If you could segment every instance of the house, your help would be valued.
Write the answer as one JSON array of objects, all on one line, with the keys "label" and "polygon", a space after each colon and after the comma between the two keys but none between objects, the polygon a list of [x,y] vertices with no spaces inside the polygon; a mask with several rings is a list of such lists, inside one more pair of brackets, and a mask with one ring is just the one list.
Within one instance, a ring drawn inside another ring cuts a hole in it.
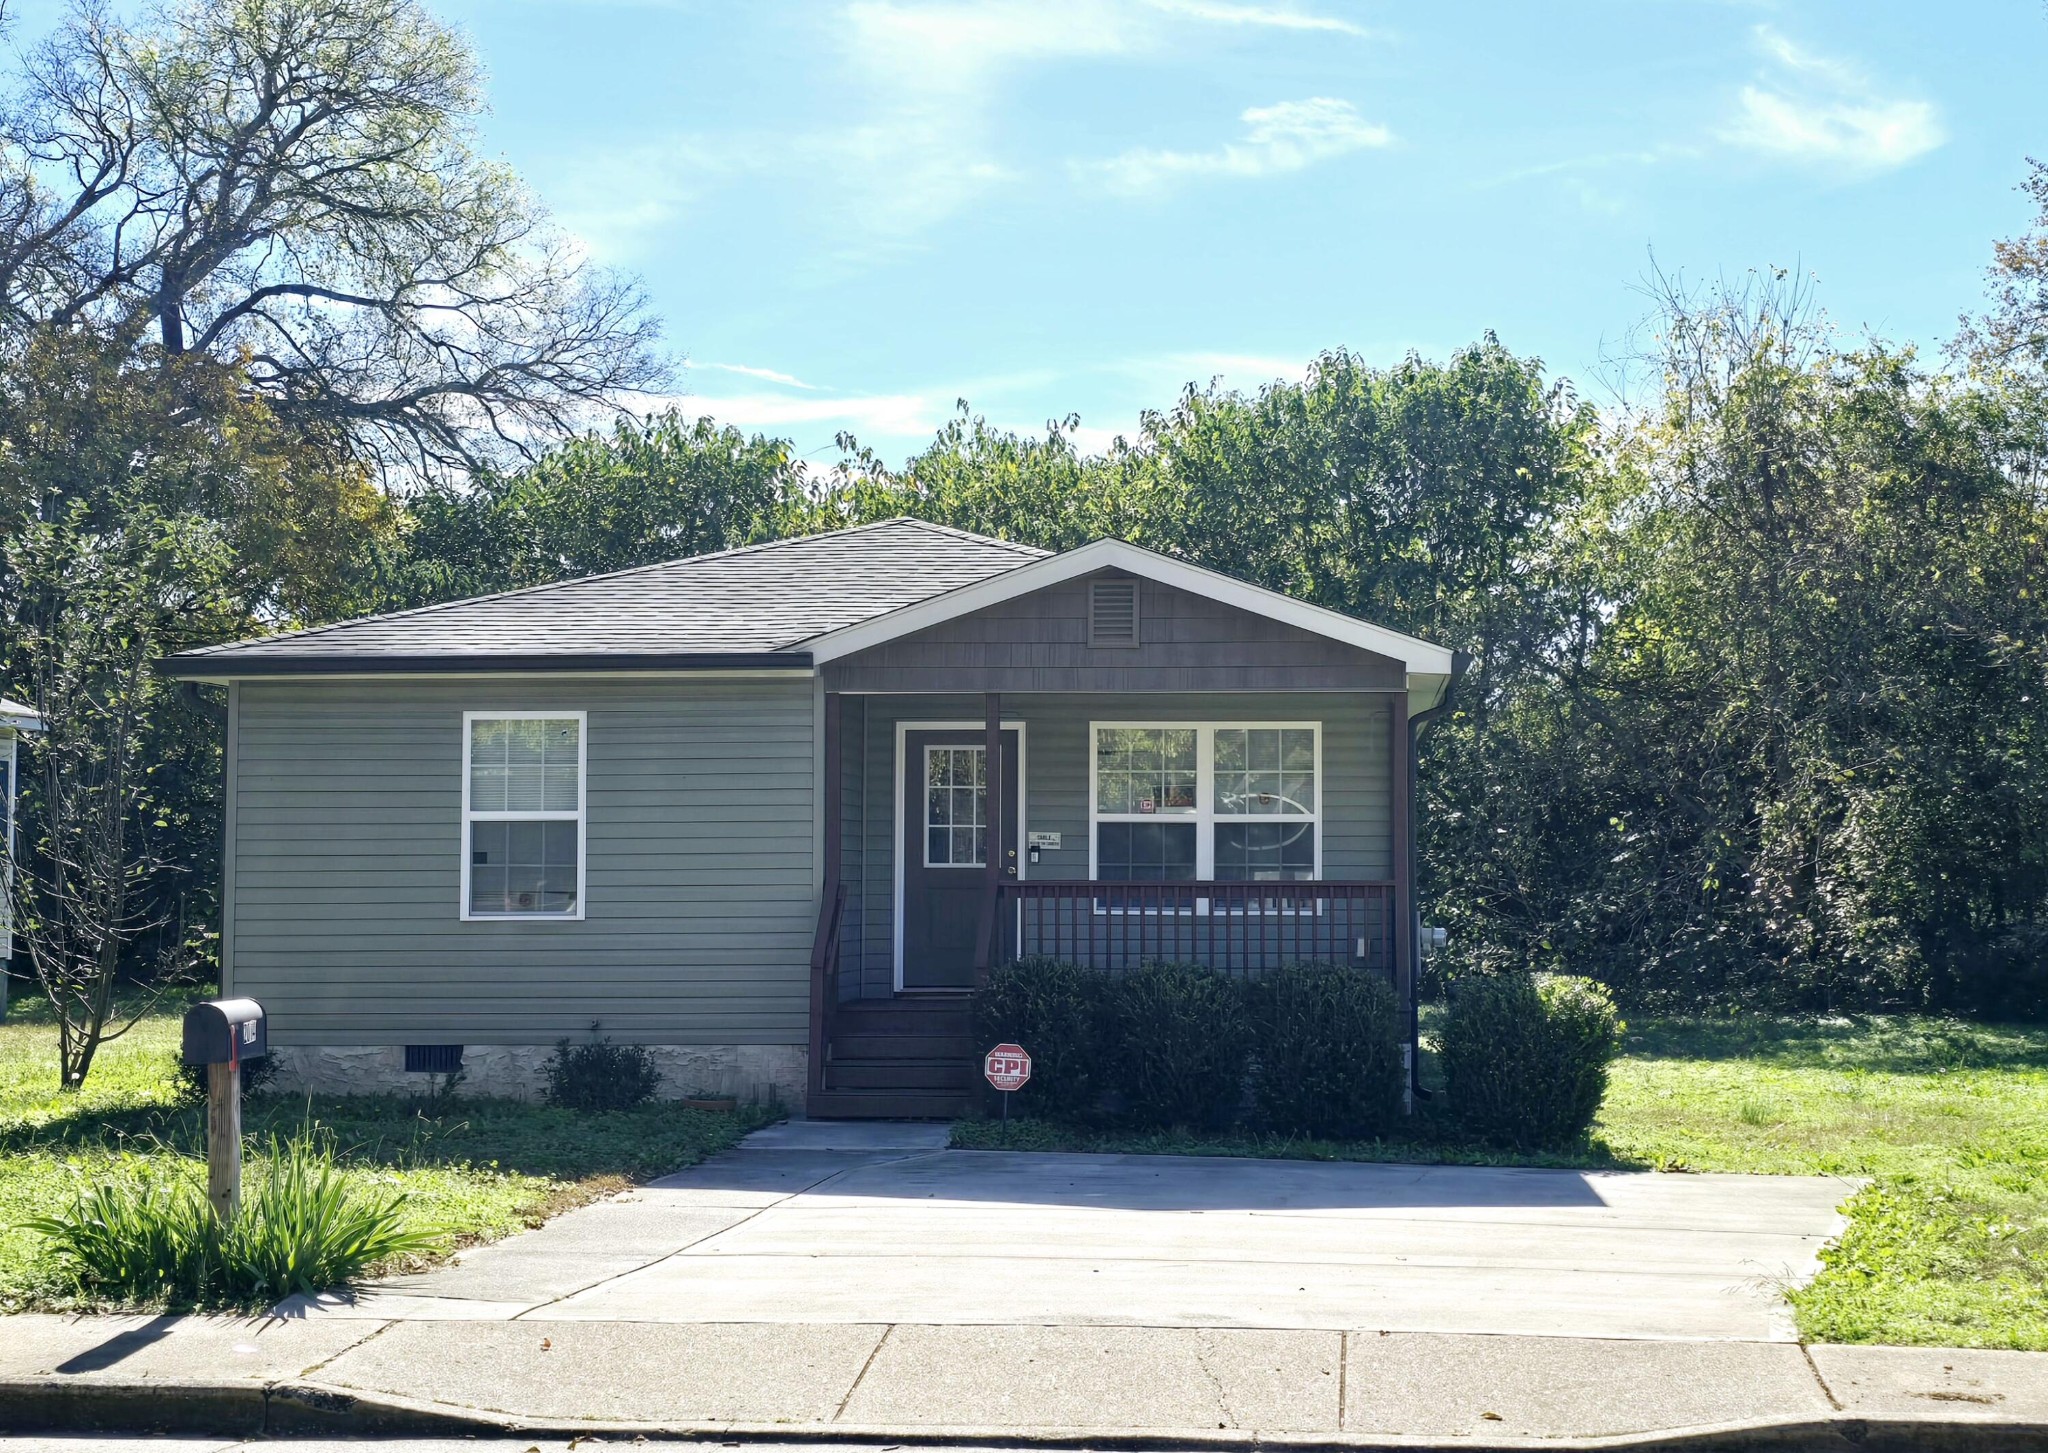
[{"label": "house", "polygon": [[8,1002],[7,961],[11,958],[13,945],[11,933],[13,858],[15,847],[15,820],[18,791],[18,741],[21,736],[41,730],[42,723],[34,709],[0,696],[0,1013],[4,1013]]},{"label": "house", "polygon": [[321,1090],[388,1089],[459,1064],[473,1092],[532,1093],[555,1042],[595,1034],[652,1046],[673,1092],[773,1093],[820,1116],[942,1115],[963,1109],[974,1078],[964,994],[990,966],[1020,954],[1055,953],[1110,971],[1154,958],[1201,959],[1242,974],[1287,961],[1339,959],[1414,985],[1412,746],[1417,721],[1440,709],[1463,662],[1444,648],[1110,539],[1056,554],[910,519],[896,520],[181,654],[164,663],[172,676],[227,685],[224,988],[263,1001],[286,1082]]}]

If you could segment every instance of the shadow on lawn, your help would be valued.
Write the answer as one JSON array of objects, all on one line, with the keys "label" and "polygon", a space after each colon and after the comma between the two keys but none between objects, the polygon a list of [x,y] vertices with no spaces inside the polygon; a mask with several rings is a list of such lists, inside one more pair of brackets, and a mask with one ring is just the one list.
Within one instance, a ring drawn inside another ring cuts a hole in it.
[{"label": "shadow on lawn", "polygon": [[1915,1075],[1935,1075],[1980,1069],[2048,1068],[2048,1026],[1993,1024],[1930,1017],[1841,1015],[1801,1017],[1748,1017],[1724,1019],[1650,1019],[1630,1022],[1623,1054],[1641,1060],[1747,1060],[1776,1067]]},{"label": "shadow on lawn", "polygon": [[[244,1133],[256,1139],[316,1124],[334,1134],[345,1165],[414,1169],[456,1167],[569,1179],[608,1174],[641,1180],[669,1173],[727,1147],[748,1130],[782,1117],[777,1107],[744,1107],[735,1114],[689,1110],[659,1101],[631,1111],[588,1114],[513,1101],[477,1099],[425,1100],[393,1096],[325,1097],[258,1095],[245,1102]],[[204,1114],[198,1103],[162,1104],[110,1110],[87,1103],[33,1120],[0,1125],[0,1155],[82,1149],[203,1154]]]}]

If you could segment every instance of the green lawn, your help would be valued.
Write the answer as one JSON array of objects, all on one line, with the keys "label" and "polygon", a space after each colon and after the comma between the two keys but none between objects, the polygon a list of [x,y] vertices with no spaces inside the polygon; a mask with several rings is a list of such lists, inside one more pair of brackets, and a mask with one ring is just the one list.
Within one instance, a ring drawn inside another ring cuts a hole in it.
[{"label": "green lawn", "polygon": [[[440,1236],[441,1253],[508,1234],[637,1180],[693,1164],[774,1116],[757,1108],[726,1116],[658,1103],[632,1112],[586,1115],[511,1102],[459,1099],[440,1106],[390,1097],[315,1098],[253,1096],[245,1108],[245,1131],[255,1138],[314,1122],[333,1131],[352,1175],[405,1192],[407,1222]],[[58,1092],[54,1029],[33,1005],[23,1004],[0,1023],[0,1311],[66,1306],[68,1293],[39,1263],[38,1238],[20,1227],[25,1218],[64,1206],[83,1183],[130,1169],[182,1162],[203,1176],[203,1111],[184,1098],[175,1068],[179,1021],[169,1013],[151,1018],[103,1050],[81,1093]]]},{"label": "green lawn", "polygon": [[1851,1225],[1818,1280],[1792,1297],[1802,1334],[1812,1340],[2048,1349],[2048,1030],[1895,1017],[1819,1020],[1653,1021],[1632,1025],[1590,1146],[1575,1155],[1514,1156],[1464,1144],[1434,1116],[1422,1117],[1413,1141],[1333,1144],[1260,1136],[1079,1132],[1037,1123],[966,1122],[955,1128],[955,1145],[1298,1157],[1644,1167],[1673,1172],[1833,1173],[1873,1178],[1850,1204]]}]

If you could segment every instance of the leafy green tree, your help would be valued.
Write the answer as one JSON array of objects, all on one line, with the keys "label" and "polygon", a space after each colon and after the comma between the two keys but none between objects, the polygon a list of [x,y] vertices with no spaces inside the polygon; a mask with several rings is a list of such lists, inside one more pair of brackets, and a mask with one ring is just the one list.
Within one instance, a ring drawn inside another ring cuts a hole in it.
[{"label": "leafy green tree", "polygon": [[1772,287],[1672,299],[1662,326],[1664,399],[1615,437],[1611,477],[1566,524],[1567,576],[1585,582],[1584,609],[1562,637],[1554,683],[1520,693],[1493,722],[1497,771],[1436,860],[1466,943],[1507,963],[1590,967],[1637,1001],[1681,1006],[1718,998],[1783,1004],[1936,1005],[2006,1013],[2047,1009],[2040,924],[2048,907],[2048,775],[2038,748],[2044,729],[2043,510],[2038,488],[2041,430],[2030,397],[1926,373],[1909,353],[1840,349],[1794,293]]},{"label": "leafy green tree", "polygon": [[809,502],[788,443],[718,427],[709,419],[689,421],[673,410],[645,422],[621,421],[609,435],[587,434],[562,443],[522,470],[479,475],[465,485],[433,484],[406,499],[407,535],[381,589],[388,606],[406,606],[526,586],[725,549],[791,533],[808,521]]}]

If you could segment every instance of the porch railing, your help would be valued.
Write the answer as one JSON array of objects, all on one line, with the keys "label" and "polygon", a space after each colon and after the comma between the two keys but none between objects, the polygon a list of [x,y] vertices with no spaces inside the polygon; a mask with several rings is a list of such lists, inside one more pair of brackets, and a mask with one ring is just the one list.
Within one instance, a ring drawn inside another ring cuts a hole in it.
[{"label": "porch railing", "polygon": [[839,998],[838,971],[848,893],[847,885],[843,881],[822,898],[811,958],[811,983],[809,1073],[810,1088],[813,1092],[822,1091],[827,1048],[830,1039],[831,1023]]},{"label": "porch railing", "polygon": [[1193,961],[1240,975],[1310,961],[1352,964],[1391,974],[1394,966],[1394,884],[1374,881],[1226,882],[1207,881],[1125,882],[1024,881],[999,884],[992,941],[982,959],[992,966],[1026,956],[1044,955],[1102,970],[1119,970],[1157,961]]}]

